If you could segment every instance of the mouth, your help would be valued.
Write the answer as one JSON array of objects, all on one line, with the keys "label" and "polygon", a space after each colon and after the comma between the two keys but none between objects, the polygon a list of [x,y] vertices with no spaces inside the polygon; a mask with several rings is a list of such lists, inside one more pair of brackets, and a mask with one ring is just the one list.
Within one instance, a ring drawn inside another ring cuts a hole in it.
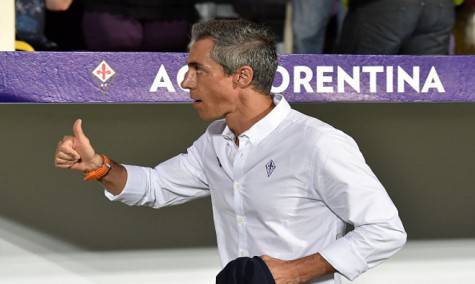
[{"label": "mouth", "polygon": [[193,104],[201,103],[202,101],[203,100],[197,99],[192,98],[193,102]]}]

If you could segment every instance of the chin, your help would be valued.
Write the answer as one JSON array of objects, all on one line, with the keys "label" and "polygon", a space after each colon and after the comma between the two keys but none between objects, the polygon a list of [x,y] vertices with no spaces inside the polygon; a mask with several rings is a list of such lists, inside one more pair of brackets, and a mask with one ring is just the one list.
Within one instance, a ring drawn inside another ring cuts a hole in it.
[{"label": "chin", "polygon": [[210,117],[206,117],[200,116],[200,119],[205,122],[211,122],[215,120],[214,118]]},{"label": "chin", "polygon": [[214,120],[214,118],[208,114],[202,113],[199,111],[197,111],[197,113],[199,117],[202,121],[209,122]]},{"label": "chin", "polygon": [[223,118],[223,116],[215,115],[207,113],[202,113],[198,111],[198,115],[202,121],[209,122],[215,121],[215,120]]}]

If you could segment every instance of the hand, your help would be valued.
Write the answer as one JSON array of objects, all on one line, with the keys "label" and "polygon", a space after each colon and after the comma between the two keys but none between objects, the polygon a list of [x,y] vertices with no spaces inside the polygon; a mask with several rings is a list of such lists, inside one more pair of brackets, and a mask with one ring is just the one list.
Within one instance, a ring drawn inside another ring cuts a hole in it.
[{"label": "hand", "polygon": [[276,283],[277,284],[298,284],[302,283],[297,269],[292,261],[286,261],[270,257],[270,256],[265,255],[261,256],[271,272]]},{"label": "hand", "polygon": [[56,150],[54,162],[56,167],[61,168],[67,168],[79,171],[86,172],[94,170],[101,166],[103,162],[101,156],[97,154],[91,145],[89,140],[82,130],[82,123],[81,119],[77,119],[73,126],[73,136],[65,136],[58,144]]}]

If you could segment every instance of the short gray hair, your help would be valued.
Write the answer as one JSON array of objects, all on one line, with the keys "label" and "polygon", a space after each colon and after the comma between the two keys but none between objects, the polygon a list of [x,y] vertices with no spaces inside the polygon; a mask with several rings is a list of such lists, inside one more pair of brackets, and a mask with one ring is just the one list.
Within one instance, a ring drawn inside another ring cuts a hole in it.
[{"label": "short gray hair", "polygon": [[275,47],[274,37],[268,28],[245,20],[212,20],[194,24],[192,28],[191,43],[209,37],[213,39],[214,45],[211,55],[212,59],[223,67],[225,74],[230,75],[234,73],[241,67],[247,65],[253,69],[253,79],[251,85],[257,90],[269,95],[277,68],[277,55]]}]

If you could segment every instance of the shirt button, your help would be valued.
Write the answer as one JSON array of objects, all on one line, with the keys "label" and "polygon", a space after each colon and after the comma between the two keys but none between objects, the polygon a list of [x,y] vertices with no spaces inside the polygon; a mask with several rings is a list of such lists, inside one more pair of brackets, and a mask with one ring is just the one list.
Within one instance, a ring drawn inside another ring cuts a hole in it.
[{"label": "shirt button", "polygon": [[243,225],[245,222],[245,217],[243,216],[238,215],[237,218],[238,223],[239,225]]},{"label": "shirt button", "polygon": [[237,182],[235,182],[233,186],[234,190],[239,191],[241,187],[241,185]]},{"label": "shirt button", "polygon": [[240,249],[239,252],[239,256],[242,257],[246,256],[249,254],[244,250]]}]

